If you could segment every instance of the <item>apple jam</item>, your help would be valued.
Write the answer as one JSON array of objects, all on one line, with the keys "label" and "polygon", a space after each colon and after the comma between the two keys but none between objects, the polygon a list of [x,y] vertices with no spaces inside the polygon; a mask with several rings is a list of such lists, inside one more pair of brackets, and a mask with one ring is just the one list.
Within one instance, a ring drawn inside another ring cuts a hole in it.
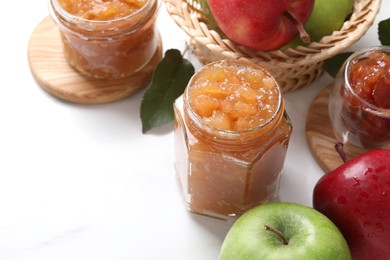
[{"label": "apple jam", "polygon": [[59,27],[64,48],[64,55],[69,64],[75,69],[85,75],[96,78],[123,78],[136,73],[149,63],[158,48],[158,32],[155,23],[159,7],[159,0],[110,0],[106,1],[94,0],[90,1],[84,0],[50,0],[51,16]]},{"label": "apple jam", "polygon": [[[336,84],[341,87],[331,97],[331,103],[335,108],[330,108],[331,114],[340,113],[341,116],[333,115],[333,124],[335,125],[336,133],[354,144],[368,149],[375,148],[383,148],[390,147],[390,47],[381,47],[379,48],[372,48],[359,52],[354,55],[346,62],[345,67],[336,80]],[[337,108],[340,107],[338,112],[331,112]]]},{"label": "apple jam", "polygon": [[97,21],[112,20],[119,19],[130,15],[134,13],[140,9],[146,4],[147,0],[111,0],[107,1],[97,0],[57,0],[63,8],[65,10],[69,13],[87,20],[99,20]]},{"label": "apple jam", "polygon": [[176,100],[174,105],[175,117],[175,165],[178,178],[184,195],[188,210],[192,212],[226,220],[233,220],[254,206],[267,202],[277,194],[279,187],[279,179],[283,167],[289,141],[292,130],[292,126],[284,109],[284,104],[279,87],[273,77],[263,69],[249,62],[224,60],[215,62],[207,65],[197,72],[190,81],[182,97]]}]

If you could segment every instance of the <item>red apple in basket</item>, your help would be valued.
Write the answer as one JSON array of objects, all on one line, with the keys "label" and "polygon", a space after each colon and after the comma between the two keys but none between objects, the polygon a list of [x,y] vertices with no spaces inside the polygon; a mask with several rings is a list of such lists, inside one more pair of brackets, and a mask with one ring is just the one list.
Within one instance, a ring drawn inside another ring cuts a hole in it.
[{"label": "red apple in basket", "polygon": [[288,43],[299,33],[305,42],[309,41],[309,35],[303,30],[303,25],[308,19],[312,12],[314,4],[314,0],[224,0],[208,0],[210,8],[220,28],[232,41],[252,49],[261,50],[271,50],[280,48]]},{"label": "red apple in basket", "polygon": [[343,234],[347,241],[353,258],[357,260],[376,259],[390,259],[390,150],[374,149],[352,159],[346,162],[336,169],[322,176],[315,186],[313,194],[313,207],[325,215],[334,222]]}]

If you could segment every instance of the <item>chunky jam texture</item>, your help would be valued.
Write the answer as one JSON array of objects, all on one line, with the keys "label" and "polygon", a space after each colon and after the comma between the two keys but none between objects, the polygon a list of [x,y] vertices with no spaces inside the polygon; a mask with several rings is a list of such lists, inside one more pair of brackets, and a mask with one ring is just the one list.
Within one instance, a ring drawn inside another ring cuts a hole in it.
[{"label": "chunky jam texture", "polygon": [[279,91],[273,78],[261,70],[246,66],[236,67],[230,66],[225,63],[216,63],[215,65],[200,73],[189,90],[189,98],[191,107],[208,125],[222,130],[241,131],[252,129],[262,125],[268,121],[278,110],[280,96]]},{"label": "chunky jam texture", "polygon": [[[360,99],[348,92],[344,93],[344,103],[342,113],[343,120],[347,128],[353,135],[357,137],[361,145],[367,148],[375,148],[389,143],[390,137],[390,113],[385,111],[390,108],[390,56],[384,52],[378,51],[373,51],[367,58],[354,61],[350,66],[349,75],[350,86],[360,98]],[[373,113],[362,100],[374,105],[380,109],[384,109],[383,112]]]},{"label": "chunky jam texture", "polygon": [[112,20],[124,17],[132,14],[144,6],[147,0],[58,0],[61,6],[68,12],[76,16],[89,20],[98,20],[102,21],[107,20]]},{"label": "chunky jam texture", "polygon": [[390,107],[390,56],[383,52],[379,51],[373,51],[367,59],[361,60],[351,64],[349,77],[350,85],[359,96],[368,102],[378,107],[389,109]]}]

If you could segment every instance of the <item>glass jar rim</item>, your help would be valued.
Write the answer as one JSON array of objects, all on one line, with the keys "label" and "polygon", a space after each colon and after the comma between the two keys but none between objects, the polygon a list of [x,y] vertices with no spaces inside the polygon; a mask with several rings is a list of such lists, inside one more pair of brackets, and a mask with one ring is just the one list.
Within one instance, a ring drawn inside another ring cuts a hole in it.
[{"label": "glass jar rim", "polygon": [[364,48],[360,50],[355,52],[349,56],[345,62],[345,68],[343,72],[345,80],[345,84],[348,91],[350,93],[366,107],[365,109],[373,113],[378,114],[382,114],[380,115],[387,114],[390,118],[390,109],[386,108],[379,107],[367,101],[358,95],[354,90],[350,84],[349,79],[349,73],[350,65],[351,65],[353,61],[358,60],[362,58],[366,58],[367,56],[373,52],[378,50],[383,51],[390,55],[390,46],[374,46],[372,47]]},{"label": "glass jar rim", "polygon": [[156,10],[159,10],[161,4],[161,0],[149,0],[139,9],[133,13],[129,14],[129,15],[109,20],[92,20],[83,18],[70,13],[64,9],[58,1],[59,0],[50,0],[51,7],[57,12],[64,18],[68,21],[87,23],[98,26],[103,25],[108,25],[117,22],[128,20],[134,17],[143,12],[148,8],[154,3],[156,2],[157,3],[156,8]]},{"label": "glass jar rim", "polygon": [[262,130],[281,114],[283,115],[282,110],[284,110],[284,102],[282,96],[281,89],[276,79],[265,69],[255,64],[248,61],[238,60],[221,60],[212,62],[208,64],[203,67],[191,78],[185,91],[185,95],[184,96],[188,97],[189,87],[198,74],[200,72],[214,65],[219,63],[226,62],[232,64],[236,64],[248,66],[248,65],[257,70],[261,70],[263,72],[268,76],[272,78],[278,91],[278,103],[276,108],[273,114],[264,122],[256,127],[245,130],[238,131],[222,129],[217,127],[211,126],[204,121],[192,108],[190,102],[188,98],[184,98],[185,105],[189,108],[188,111],[191,117],[195,122],[198,126],[201,125],[210,133],[218,133],[219,136],[228,138],[231,137],[240,137],[244,135],[256,132]]}]

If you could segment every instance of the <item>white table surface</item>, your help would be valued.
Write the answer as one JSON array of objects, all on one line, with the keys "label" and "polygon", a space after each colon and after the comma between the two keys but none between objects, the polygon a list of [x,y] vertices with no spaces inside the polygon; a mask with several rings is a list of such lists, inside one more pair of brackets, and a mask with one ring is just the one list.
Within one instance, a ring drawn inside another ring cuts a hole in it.
[{"label": "white table surface", "polygon": [[[192,259],[217,259],[222,241],[230,226],[224,222],[186,212],[176,181],[173,162],[174,158],[172,124],[154,129],[147,134],[142,134],[139,109],[143,91],[123,100],[103,105],[79,105],[62,101],[48,94],[35,83],[28,65],[27,48],[31,33],[41,20],[48,15],[48,0],[29,1],[3,1],[0,19],[2,26],[0,56],[1,85],[0,104],[0,260],[49,260]],[[291,201],[311,206],[312,188],[323,173],[309,151],[305,136],[305,121],[309,105],[320,90],[333,80],[325,74],[320,80],[306,88],[286,94],[287,111],[292,121],[294,128],[281,181],[278,201]],[[183,50],[187,37],[176,25],[163,6],[158,21],[165,49],[176,48]],[[351,49],[358,49],[379,44],[377,37],[377,22],[390,16],[390,0],[383,0],[381,10],[369,32]],[[194,57],[189,57],[196,67],[200,66]]]}]

